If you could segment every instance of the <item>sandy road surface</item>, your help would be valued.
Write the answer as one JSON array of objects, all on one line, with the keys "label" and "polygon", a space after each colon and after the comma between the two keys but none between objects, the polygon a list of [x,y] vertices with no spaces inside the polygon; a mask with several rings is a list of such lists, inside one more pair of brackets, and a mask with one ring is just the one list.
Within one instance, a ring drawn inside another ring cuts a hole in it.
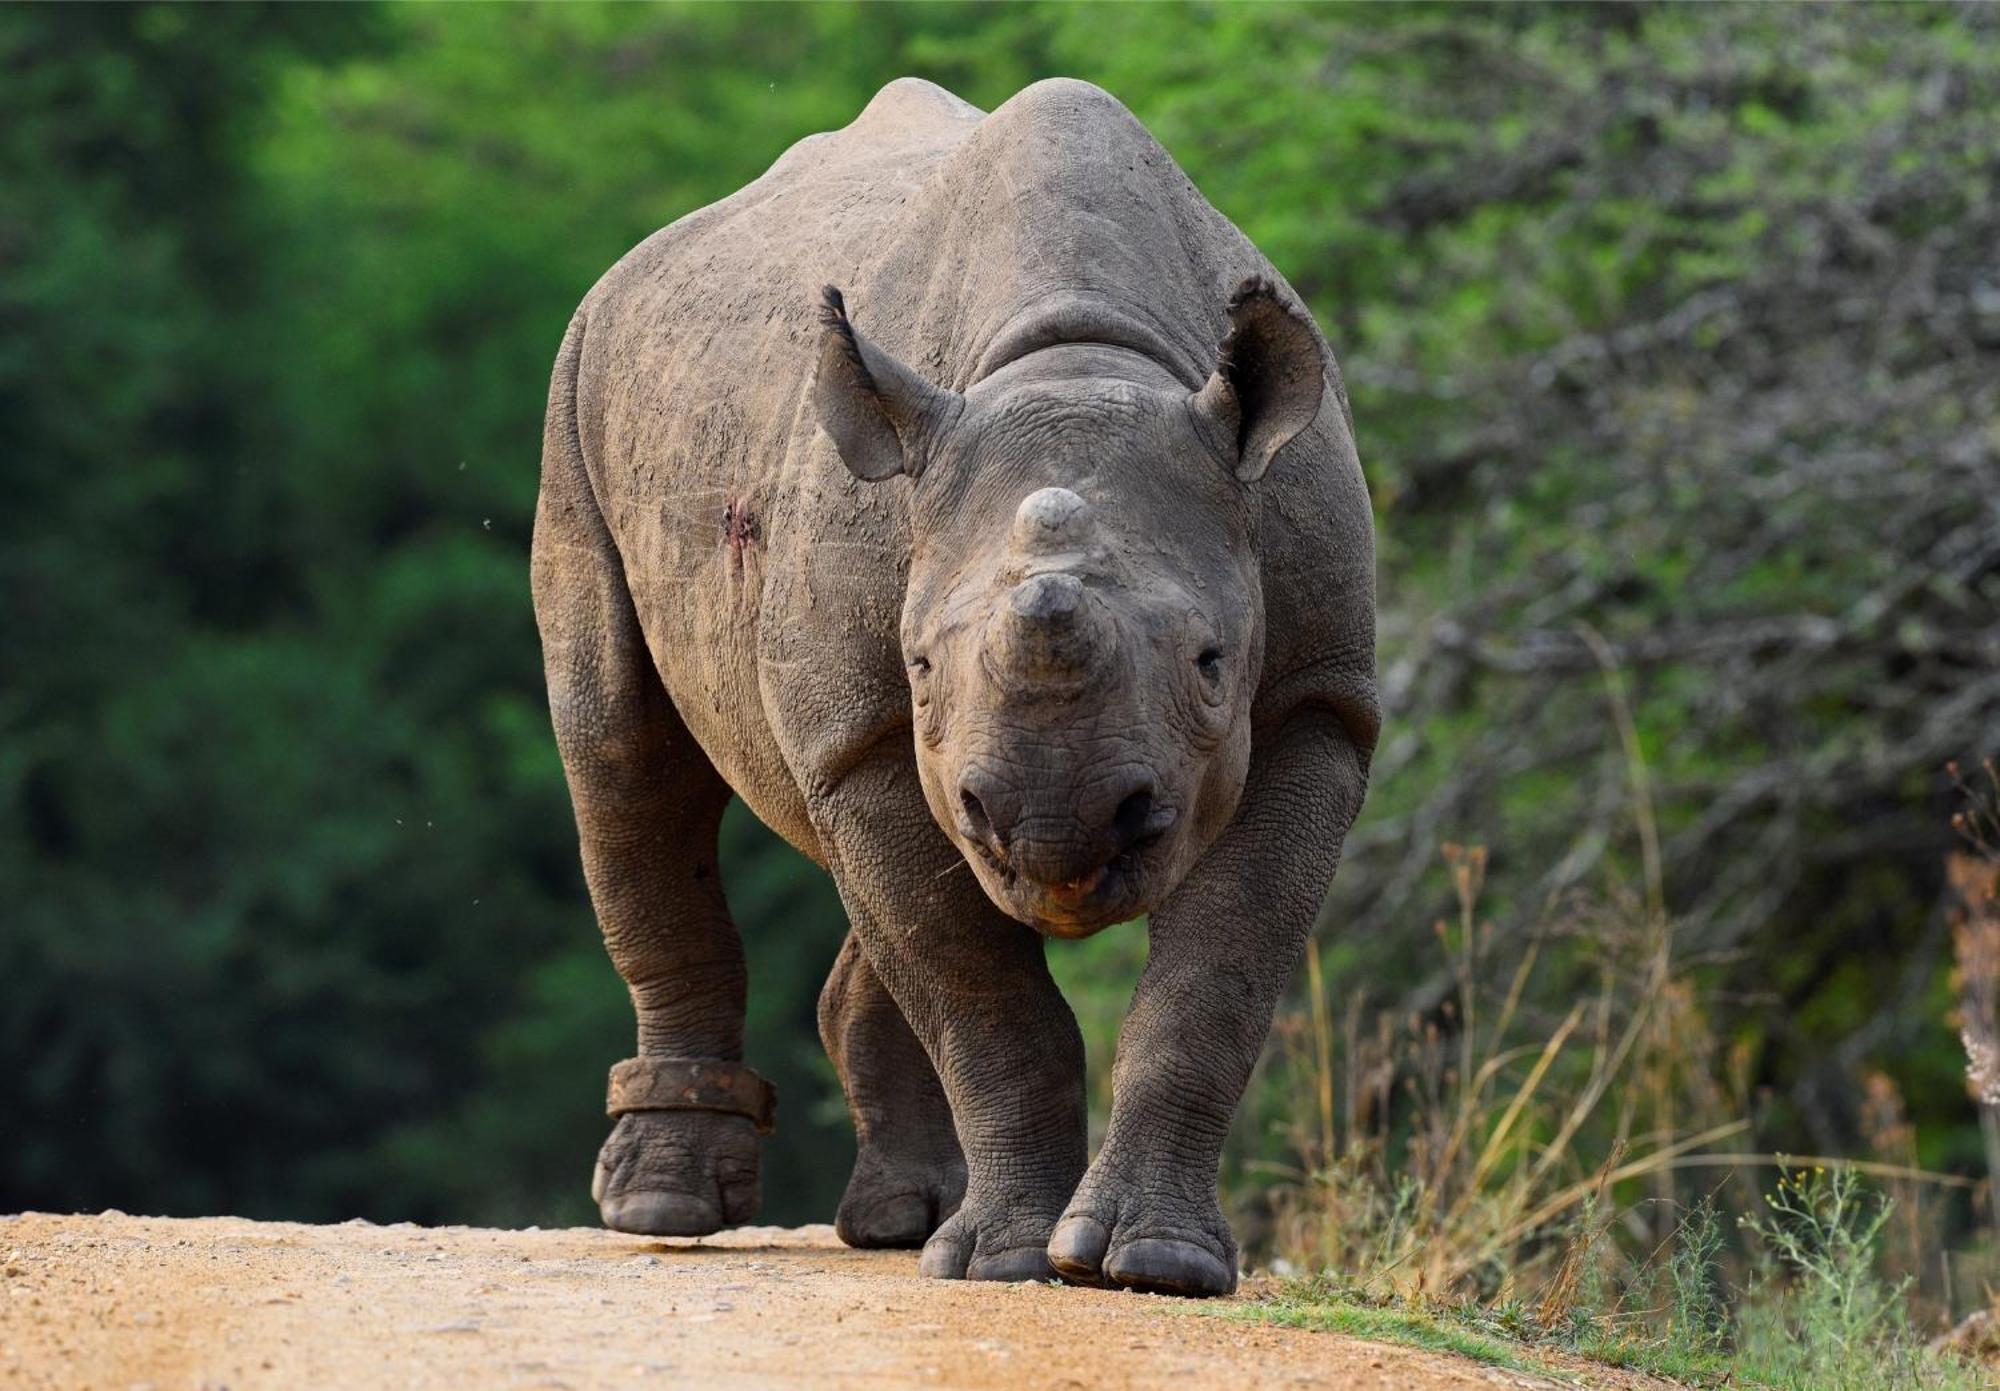
[{"label": "sandy road surface", "polygon": [[[1317,1333],[1248,1326],[1212,1316],[1192,1301],[1056,1287],[920,1281],[912,1253],[861,1253],[839,1246],[830,1227],[749,1228],[698,1243],[625,1237],[599,1230],[526,1231],[274,1223],[27,1214],[0,1218],[0,1387],[255,1391],[259,1388],[820,1388],[1047,1388],[1052,1391],[1140,1388],[1338,1388],[1365,1391],[1556,1387],[1563,1382]],[[1583,1383],[1634,1388],[1646,1383],[1607,1374]]]}]

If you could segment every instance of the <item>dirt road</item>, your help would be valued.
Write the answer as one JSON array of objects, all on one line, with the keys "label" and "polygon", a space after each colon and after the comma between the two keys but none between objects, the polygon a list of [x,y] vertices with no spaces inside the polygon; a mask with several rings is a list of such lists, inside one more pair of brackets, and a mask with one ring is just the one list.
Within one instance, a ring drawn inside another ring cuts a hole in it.
[{"label": "dirt road", "polygon": [[[702,1242],[643,1240],[598,1230],[518,1231],[353,1224],[320,1227],[230,1219],[184,1220],[30,1214],[0,1218],[0,1388],[102,1388],[106,1391],[258,1391],[262,1388],[795,1388],[1046,1388],[1051,1391],[1139,1388],[1326,1388],[1414,1391],[1577,1384],[1318,1333],[1242,1325],[1191,1301],[1067,1288],[920,1281],[912,1253],[861,1253],[839,1246],[830,1227],[744,1229]],[[1609,1374],[1581,1384],[1636,1387],[1646,1383]]]}]

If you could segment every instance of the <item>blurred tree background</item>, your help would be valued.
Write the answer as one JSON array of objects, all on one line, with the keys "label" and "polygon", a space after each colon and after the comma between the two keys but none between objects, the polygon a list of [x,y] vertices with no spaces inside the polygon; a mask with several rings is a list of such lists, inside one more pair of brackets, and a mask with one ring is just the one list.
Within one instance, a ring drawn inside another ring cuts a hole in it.
[{"label": "blurred tree background", "polygon": [[[918,73],[989,109],[1039,76],[1080,75],[1117,93],[1313,304],[1344,362],[1381,528],[1386,735],[1372,793],[1319,937],[1342,1008],[1436,1014],[1449,983],[1429,926],[1451,903],[1444,843],[1492,846],[1485,910],[1505,941],[1580,887],[1660,896],[1763,1146],[1846,1153],[1864,1141],[1863,1075],[1883,1077],[1908,1111],[1923,1164],[1982,1173],[1981,1136],[1953,1029],[1942,858],[1951,843],[1945,761],[2000,749],[2000,24],[1983,7],[467,6],[397,8],[0,7],[0,1207],[533,1223],[587,1221],[605,1067],[630,1049],[631,1012],[592,929],[542,691],[525,571],[547,371],[570,311],[598,274],[653,229],[742,186],[799,136],[846,123],[888,78]],[[785,1098],[764,1181],[769,1219],[828,1219],[852,1154],[843,1109],[813,1030],[813,1001],[843,926],[822,876],[733,813],[724,867],[752,959],[751,1055]],[[1101,1073],[1144,943],[1128,928],[1056,953]],[[1300,1100],[1267,1077],[1234,1146],[1239,1203]]]}]

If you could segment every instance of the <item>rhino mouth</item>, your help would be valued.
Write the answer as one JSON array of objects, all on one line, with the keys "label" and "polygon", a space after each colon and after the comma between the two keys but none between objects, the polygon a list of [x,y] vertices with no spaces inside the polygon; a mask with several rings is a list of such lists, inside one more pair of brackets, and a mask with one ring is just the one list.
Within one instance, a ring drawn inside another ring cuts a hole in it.
[{"label": "rhino mouth", "polygon": [[983,839],[967,837],[968,847],[1001,888],[1002,908],[1035,929],[1058,937],[1079,937],[1143,914],[1149,906],[1145,897],[1156,852],[1168,836],[1165,828],[1141,836],[1091,870],[1071,879],[1049,882],[1024,874],[1009,857],[1004,857]]}]

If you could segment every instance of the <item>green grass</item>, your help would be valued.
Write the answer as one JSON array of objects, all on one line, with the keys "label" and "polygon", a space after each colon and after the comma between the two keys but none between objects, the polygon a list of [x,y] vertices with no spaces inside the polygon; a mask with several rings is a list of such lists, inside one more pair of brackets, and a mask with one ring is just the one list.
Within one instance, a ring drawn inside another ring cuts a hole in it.
[{"label": "green grass", "polygon": [[1449,1308],[1436,1313],[1412,1307],[1373,1305],[1339,1296],[1322,1297],[1281,1294],[1265,1302],[1217,1306],[1214,1311],[1229,1319],[1343,1334],[1350,1337],[1454,1354],[1479,1362],[1512,1370],[1547,1374],[1550,1368],[1525,1353],[1528,1345],[1488,1333],[1476,1325],[1473,1313]]}]

